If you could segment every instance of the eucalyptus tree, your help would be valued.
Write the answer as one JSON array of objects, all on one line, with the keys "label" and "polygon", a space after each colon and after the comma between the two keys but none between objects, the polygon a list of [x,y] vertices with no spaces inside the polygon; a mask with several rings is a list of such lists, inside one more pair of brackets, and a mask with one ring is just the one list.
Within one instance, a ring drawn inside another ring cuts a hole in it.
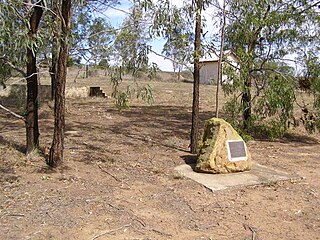
[{"label": "eucalyptus tree", "polygon": [[38,80],[37,67],[36,50],[37,46],[36,44],[37,38],[36,36],[43,13],[44,1],[36,1],[29,7],[32,9],[32,13],[29,19],[29,26],[28,37],[31,44],[27,49],[27,111],[26,115],[27,147],[27,153],[31,153],[34,149],[39,147],[39,138],[38,115],[38,109],[39,105],[38,96]]},{"label": "eucalyptus tree", "polygon": [[58,5],[59,1],[57,0],[51,0],[50,2],[51,6],[51,10],[50,15],[51,21],[47,21],[48,23],[48,29],[50,29],[50,34],[51,38],[49,38],[49,42],[51,42],[51,62],[49,70],[51,81],[51,100],[54,100],[55,96],[56,88],[56,81],[57,63],[58,59],[59,43],[59,38],[60,26],[59,28],[60,19],[57,14],[58,12]]},{"label": "eucalyptus tree", "polygon": [[193,81],[194,79],[193,88],[193,96],[192,115],[191,138],[190,147],[191,153],[197,153],[198,148],[199,130],[199,95],[200,73],[200,66],[199,61],[201,54],[201,21],[203,5],[203,0],[196,0],[195,3],[196,7],[195,9],[196,13],[195,20],[195,28],[194,51],[194,64]]},{"label": "eucalyptus tree", "polygon": [[45,2],[43,0],[37,1],[26,1],[16,0],[14,1],[1,1],[0,6],[1,12],[0,17],[3,31],[1,31],[0,40],[0,45],[2,54],[1,59],[3,63],[1,72],[6,73],[12,69],[21,73],[27,82],[27,90],[26,113],[25,119],[26,131],[26,150],[28,154],[39,147],[38,107],[38,84],[37,63],[37,59],[36,59],[39,41],[38,35],[37,35],[40,23],[44,10],[44,6]]},{"label": "eucalyptus tree", "polygon": [[[297,79],[283,67],[288,61],[288,55],[293,54],[297,55],[296,62],[300,59],[302,49],[312,50],[318,52],[315,46],[319,46],[319,37],[315,34],[319,32],[319,10],[318,12],[319,1],[279,0],[265,0],[261,1],[247,0],[239,0],[241,1],[230,0],[228,12],[228,25],[226,29],[226,47],[234,52],[239,58],[239,69],[231,69],[227,70],[233,79],[234,85],[225,87],[226,94],[233,94],[232,101],[228,103],[225,107],[229,112],[233,114],[231,120],[236,124],[241,125],[245,131],[252,131],[255,122],[260,122],[264,119],[268,119],[276,132],[281,133],[286,131],[289,119],[293,117],[293,107],[297,99],[295,92],[297,85]],[[238,114],[242,114],[242,119],[238,120]],[[235,73],[239,70],[239,74]]]},{"label": "eucalyptus tree", "polygon": [[215,117],[218,118],[219,116],[219,110],[220,104],[219,100],[220,90],[220,86],[222,83],[223,66],[224,56],[224,52],[225,34],[225,30],[227,22],[226,21],[226,0],[222,0],[222,5],[220,17],[220,23],[221,27],[220,34],[220,50],[218,64],[218,77],[217,81],[216,98],[216,106]]},{"label": "eucalyptus tree", "polygon": [[[71,12],[72,6],[79,3],[84,4],[92,9],[96,10],[101,7],[106,8],[118,2],[114,0],[96,1],[89,1],[55,0],[47,1],[43,0],[37,1],[26,1],[20,0],[8,1],[2,0],[0,3],[0,23],[4,31],[0,31],[0,62],[1,60],[0,71],[3,79],[12,72],[12,70],[21,74],[27,81],[27,109],[26,118],[18,117],[26,121],[27,137],[27,153],[38,147],[39,141],[38,118],[38,86],[37,61],[36,57],[44,38],[40,38],[38,32],[44,10],[51,13],[51,17],[46,16],[45,21],[47,32],[40,36],[47,35],[52,36],[52,63],[56,62],[56,66],[52,65],[51,72],[54,77],[55,103],[54,110],[55,118],[53,140],[48,161],[46,162],[51,166],[58,166],[63,160],[65,113],[65,90],[66,76],[67,72],[66,67],[69,49],[71,25]],[[95,40],[100,44],[107,38],[97,37],[96,30],[92,28],[91,34],[87,32],[94,39],[86,41],[92,48]],[[99,18],[94,25],[104,29],[103,21]],[[51,39],[47,37],[46,41]]]},{"label": "eucalyptus tree", "polygon": [[174,5],[172,5],[168,13],[170,18],[169,22],[170,22],[166,30],[166,41],[163,47],[162,53],[168,58],[172,60],[173,68],[174,72],[178,71],[178,80],[180,80],[180,74],[183,68],[192,61],[193,53],[192,55],[193,49],[192,43],[194,38],[194,34],[191,30],[192,28],[190,23],[181,17],[181,9]]},{"label": "eucalyptus tree", "polygon": [[72,0],[61,0],[61,3],[57,9],[58,10],[57,14],[61,17],[60,21],[59,42],[59,51],[57,60],[57,64],[55,76],[56,86],[55,92],[54,113],[54,128],[53,139],[49,155],[47,162],[49,166],[54,167],[58,166],[63,162],[64,140],[65,118],[65,89],[67,73],[68,46],[68,40],[70,32],[71,18]]},{"label": "eucalyptus tree", "polygon": [[177,47],[176,52],[172,53],[178,57],[182,56],[183,60],[187,60],[185,53],[190,52],[190,62],[193,62],[193,92],[192,115],[192,119],[190,137],[190,149],[191,153],[197,153],[199,134],[199,91],[200,67],[199,60],[203,52],[203,48],[201,41],[203,28],[202,13],[205,8],[211,4],[211,0],[198,0],[184,1],[182,7],[178,8],[173,6],[169,0],[162,0],[158,2],[154,16],[154,21],[152,28],[156,35],[163,37],[167,40],[164,51],[167,56],[171,53],[173,48]]},{"label": "eucalyptus tree", "polygon": [[104,4],[101,6],[96,6],[94,1],[89,1],[78,4],[74,7],[71,27],[70,48],[70,56],[80,57],[83,62],[98,64],[102,59],[106,59],[110,60],[112,53],[112,46],[114,39],[115,32],[113,27],[111,25],[103,15],[102,12],[117,3],[113,0],[111,1],[103,1]]},{"label": "eucalyptus tree", "polygon": [[148,16],[147,15],[148,12],[144,10],[143,6],[138,0],[134,0],[133,5],[130,10],[126,18],[123,22],[120,29],[117,34],[114,44],[114,54],[118,59],[118,63],[126,73],[131,73],[135,77],[139,72],[148,70],[148,55],[150,46],[148,44],[150,37],[148,33],[147,20]]},{"label": "eucalyptus tree", "polygon": [[91,58],[97,66],[97,64],[103,59],[111,61],[112,49],[112,44],[115,38],[114,31],[113,27],[107,22],[105,18],[99,17],[98,17],[94,19],[93,20],[88,30],[88,51],[91,56]]},{"label": "eucalyptus tree", "polygon": [[[52,11],[55,17],[56,15],[55,21],[57,27],[53,35],[57,40],[52,46],[56,46],[57,50],[56,67],[51,67],[54,71],[55,84],[54,105],[54,130],[52,143],[47,164],[52,167],[57,167],[63,162],[64,142],[65,116],[65,89],[67,74],[67,63],[70,49],[73,51],[78,50],[78,55],[82,50],[83,54],[82,57],[89,55],[95,55],[92,57],[97,57],[98,50],[94,48],[98,45],[102,50],[104,47],[103,43],[108,40],[108,36],[102,34],[106,32],[104,20],[100,18],[92,19],[92,11],[97,11],[101,8],[105,9],[118,2],[114,0],[94,1],[95,0],[85,2],[69,0],[53,0],[52,4],[56,4],[56,8],[52,5]],[[71,38],[72,30],[72,8],[80,10],[78,11],[78,19],[84,18],[80,22],[74,21],[73,24],[73,38]],[[82,49],[83,45],[85,47],[89,46],[89,49]],[[76,42],[83,37],[83,41]],[[90,20],[88,25],[86,20]]]},{"label": "eucalyptus tree", "polygon": [[[26,64],[26,50],[30,44],[29,43],[27,35],[28,29],[28,19],[27,12],[24,5],[23,1],[8,1],[0,0],[0,22],[2,30],[0,32],[0,62],[1,60],[0,68],[1,80],[2,84],[5,84],[5,80],[10,76],[13,70],[18,73],[23,77],[26,77],[27,74],[25,70]],[[23,50],[18,52],[17,53],[17,49]]]}]

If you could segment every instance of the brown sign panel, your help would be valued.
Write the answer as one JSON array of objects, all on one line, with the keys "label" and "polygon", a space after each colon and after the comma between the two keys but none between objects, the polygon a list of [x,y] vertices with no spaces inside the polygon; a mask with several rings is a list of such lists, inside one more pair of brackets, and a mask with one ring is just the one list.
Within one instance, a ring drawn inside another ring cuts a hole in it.
[{"label": "brown sign panel", "polygon": [[229,140],[225,142],[227,143],[228,157],[229,161],[236,162],[234,161],[239,161],[244,160],[242,161],[247,161],[247,155],[245,143],[243,140]]}]

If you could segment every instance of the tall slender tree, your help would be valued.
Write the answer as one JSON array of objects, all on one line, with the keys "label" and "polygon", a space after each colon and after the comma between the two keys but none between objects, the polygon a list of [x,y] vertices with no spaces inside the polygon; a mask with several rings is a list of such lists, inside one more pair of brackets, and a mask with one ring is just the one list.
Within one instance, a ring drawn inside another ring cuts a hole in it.
[{"label": "tall slender tree", "polygon": [[[212,2],[209,0],[200,0],[184,1],[184,5],[179,9],[172,5],[170,1],[166,0],[160,0],[158,4],[157,10],[154,15],[154,21],[152,25],[152,28],[156,35],[164,37],[167,41],[166,45],[167,49],[164,49],[165,54],[171,54],[172,47],[179,47],[178,51],[189,51],[193,53],[191,59],[193,63],[193,80],[194,78],[193,89],[192,118],[190,137],[190,149],[191,153],[197,153],[199,134],[199,99],[200,67],[199,60],[202,53],[201,50],[202,20],[202,10]],[[193,43],[193,49],[186,47],[187,41],[191,41],[189,46]],[[184,58],[188,54],[183,54],[184,61],[189,57]],[[185,64],[178,59],[178,63]],[[180,29],[181,25],[183,29]]]},{"label": "tall slender tree", "polygon": [[32,13],[30,17],[29,24],[29,30],[28,34],[29,40],[32,44],[27,49],[27,77],[26,75],[27,83],[27,104],[26,127],[26,137],[27,153],[31,153],[34,149],[39,147],[39,138],[38,115],[38,109],[39,105],[38,96],[38,76],[37,72],[36,47],[36,36],[43,13],[43,0],[37,2],[32,5]]},{"label": "tall slender tree", "polygon": [[220,49],[218,64],[218,77],[217,81],[216,98],[216,106],[215,117],[218,118],[219,116],[219,109],[220,103],[219,105],[220,86],[222,83],[223,68],[224,54],[224,47],[225,37],[226,17],[226,0],[223,0],[222,4],[221,17],[221,22]]},{"label": "tall slender tree", "polygon": [[63,162],[64,142],[65,118],[65,89],[67,73],[68,44],[68,38],[70,33],[71,15],[72,0],[63,0],[58,10],[62,19],[61,20],[60,50],[57,63],[56,82],[55,102],[54,107],[54,113],[55,117],[54,128],[53,140],[47,162],[50,167],[57,167]]},{"label": "tall slender tree", "polygon": [[38,34],[39,26],[44,10],[44,3],[42,0],[38,1],[27,1],[29,2],[15,0],[10,2],[2,1],[0,3],[0,7],[2,11],[0,15],[0,21],[2,24],[3,30],[0,35],[0,49],[1,54],[0,58],[3,63],[0,68],[0,71],[10,69],[18,72],[27,80],[27,90],[26,113],[25,119],[26,131],[26,152],[30,153],[39,146],[38,108],[38,88],[37,55],[39,43]]},{"label": "tall slender tree", "polygon": [[200,66],[199,61],[201,53],[201,21],[203,4],[203,0],[195,0],[196,11],[195,28],[194,52],[194,69],[193,76],[194,80],[193,85],[193,95],[192,116],[192,120],[190,145],[190,149],[191,153],[197,153],[199,136],[199,95],[200,73]]},{"label": "tall slender tree", "polygon": [[51,44],[51,64],[49,70],[51,81],[51,100],[55,100],[56,82],[57,62],[58,57],[59,43],[59,19],[60,19],[57,14],[58,6],[58,0],[51,0],[51,10],[52,8],[51,17],[52,21],[51,25],[51,37],[52,35]]}]

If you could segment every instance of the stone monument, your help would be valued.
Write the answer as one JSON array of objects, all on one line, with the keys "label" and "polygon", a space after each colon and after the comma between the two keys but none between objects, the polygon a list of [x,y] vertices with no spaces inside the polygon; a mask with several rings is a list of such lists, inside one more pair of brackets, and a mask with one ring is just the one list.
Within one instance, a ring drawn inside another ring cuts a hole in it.
[{"label": "stone monument", "polygon": [[250,170],[252,166],[251,156],[247,147],[245,143],[241,137],[229,123],[222,119],[217,118],[213,118],[206,121],[203,134],[201,139],[199,143],[199,152],[196,166],[194,170],[198,172],[217,173],[225,173],[240,172]]}]

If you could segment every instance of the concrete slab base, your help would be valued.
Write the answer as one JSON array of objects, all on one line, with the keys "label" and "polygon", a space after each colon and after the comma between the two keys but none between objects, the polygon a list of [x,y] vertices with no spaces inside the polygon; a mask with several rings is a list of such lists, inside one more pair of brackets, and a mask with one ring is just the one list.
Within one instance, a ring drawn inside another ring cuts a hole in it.
[{"label": "concrete slab base", "polygon": [[253,168],[249,171],[237,173],[221,174],[198,173],[193,170],[195,164],[185,164],[175,167],[175,171],[182,175],[195,181],[214,191],[226,189],[231,187],[252,185],[269,184],[275,183],[279,181],[290,180],[298,180],[302,178],[296,174],[291,174],[281,171],[273,169],[272,168],[255,163],[253,163]]}]

